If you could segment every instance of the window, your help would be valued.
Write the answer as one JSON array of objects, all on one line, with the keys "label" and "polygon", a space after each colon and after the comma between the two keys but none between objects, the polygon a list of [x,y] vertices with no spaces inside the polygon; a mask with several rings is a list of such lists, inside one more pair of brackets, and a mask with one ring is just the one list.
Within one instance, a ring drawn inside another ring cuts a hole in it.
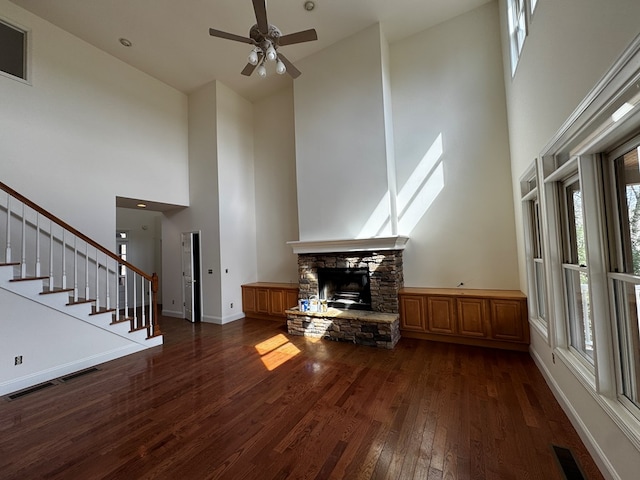
[{"label": "window", "polygon": [[507,13],[508,17],[510,44],[511,61],[512,77],[515,73],[516,69],[524,43],[527,33],[525,0],[507,0],[508,9]]},{"label": "window", "polygon": [[0,19],[0,72],[19,79],[27,80],[27,32]]},{"label": "window", "polygon": [[636,145],[633,149],[614,159],[611,166],[613,170],[613,190],[609,197],[614,210],[615,225],[612,231],[614,235],[610,277],[613,287],[612,293],[614,306],[618,348],[617,362],[620,370],[619,393],[623,400],[640,408],[640,241],[640,164],[638,160],[640,148]]},{"label": "window", "polygon": [[[128,231],[119,231],[116,233],[117,243],[117,254],[122,260],[127,261]],[[126,281],[126,266],[123,264],[119,264],[119,281],[120,285],[124,285]]]},{"label": "window", "polygon": [[563,242],[563,254],[564,258],[562,266],[564,277],[564,289],[569,331],[569,343],[584,359],[593,365],[593,326],[591,320],[591,309],[589,291],[589,277],[587,265],[582,193],[577,175],[561,184],[563,204],[562,208]]},{"label": "window", "polygon": [[532,258],[534,277],[534,282],[535,289],[533,298],[535,302],[537,317],[540,320],[546,325],[546,298],[545,291],[546,287],[542,246],[541,221],[540,204],[537,198],[530,202],[531,215],[530,213],[531,223]]},{"label": "window", "polygon": [[547,311],[545,268],[543,257],[542,218],[541,206],[538,194],[537,168],[535,162],[531,169],[525,174],[524,179],[521,183],[521,190],[523,206],[523,218],[525,225],[526,256],[528,277],[529,315],[533,325],[537,326],[545,337],[548,337]]}]

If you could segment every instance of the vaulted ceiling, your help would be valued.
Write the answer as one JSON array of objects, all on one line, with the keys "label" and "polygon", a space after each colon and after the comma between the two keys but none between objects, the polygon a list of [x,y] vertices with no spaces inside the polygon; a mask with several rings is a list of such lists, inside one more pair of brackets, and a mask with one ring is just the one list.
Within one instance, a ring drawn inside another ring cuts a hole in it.
[{"label": "vaulted ceiling", "polygon": [[[250,50],[249,45],[212,37],[207,33],[210,27],[248,37],[249,28],[256,22],[251,0],[11,0],[16,4],[146,73],[184,92],[188,93],[213,80],[219,80],[250,100],[257,100],[292,82],[288,75],[279,76],[270,68],[267,78],[259,78],[255,73],[250,78],[240,75]],[[285,34],[312,28],[316,29],[319,39],[313,42],[281,47],[283,53],[294,63],[379,21],[389,42],[394,42],[473,9],[492,0],[314,0],[315,9],[309,12],[304,8],[305,0],[269,0],[267,4],[268,20]],[[125,38],[133,43],[129,49],[120,44],[119,38]]]}]

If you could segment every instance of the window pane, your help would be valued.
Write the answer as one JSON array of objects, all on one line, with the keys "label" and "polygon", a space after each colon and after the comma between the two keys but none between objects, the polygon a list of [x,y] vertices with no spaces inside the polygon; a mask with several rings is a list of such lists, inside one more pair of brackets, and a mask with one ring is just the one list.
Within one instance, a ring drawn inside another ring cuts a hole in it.
[{"label": "window pane", "polygon": [[545,290],[544,267],[542,261],[537,261],[537,259],[534,263],[535,274],[536,288],[536,296],[538,316],[542,319],[546,319],[546,295]]},{"label": "window pane", "polygon": [[26,32],[0,21],[0,70],[16,77],[26,80]]},{"label": "window pane", "polygon": [[624,263],[622,271],[636,275],[640,275],[640,166],[638,160],[638,150],[635,149],[615,161],[615,170],[617,189],[618,206],[620,214],[621,249]]},{"label": "window pane", "polygon": [[614,290],[618,331],[618,339],[620,354],[620,361],[622,377],[622,394],[640,408],[639,376],[640,372],[640,340],[639,327],[640,285],[619,280],[614,280]]},{"label": "window pane", "polygon": [[567,217],[569,232],[567,250],[568,263],[572,263],[585,266],[587,265],[586,248],[583,214],[582,209],[582,194],[579,183],[576,181],[567,187]]},{"label": "window pane", "polygon": [[567,298],[569,314],[569,322],[570,344],[586,359],[593,364],[593,330],[591,318],[588,277],[586,272],[573,269],[565,268],[565,277],[567,292]]}]

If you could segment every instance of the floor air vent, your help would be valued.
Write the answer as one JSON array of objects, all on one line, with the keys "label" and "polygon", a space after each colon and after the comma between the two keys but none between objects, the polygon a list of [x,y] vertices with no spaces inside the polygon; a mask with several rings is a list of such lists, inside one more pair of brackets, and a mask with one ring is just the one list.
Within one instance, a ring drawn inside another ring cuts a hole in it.
[{"label": "floor air vent", "polygon": [[59,378],[60,381],[66,382],[77,378],[94,372],[99,371],[99,369],[94,367],[90,368],[88,368]]},{"label": "floor air vent", "polygon": [[11,394],[5,397],[9,400],[14,400],[16,399],[38,391],[56,384],[52,382],[46,382],[28,388]]},{"label": "floor air vent", "polygon": [[553,450],[560,467],[565,476],[566,480],[584,480],[584,477],[570,449],[563,447],[552,445]]}]

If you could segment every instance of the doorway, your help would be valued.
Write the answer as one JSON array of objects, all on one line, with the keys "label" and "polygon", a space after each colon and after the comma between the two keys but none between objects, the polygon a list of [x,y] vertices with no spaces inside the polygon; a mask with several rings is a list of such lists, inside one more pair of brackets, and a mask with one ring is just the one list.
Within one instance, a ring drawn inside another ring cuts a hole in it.
[{"label": "doorway", "polygon": [[182,261],[183,283],[183,300],[184,318],[193,323],[201,321],[201,297],[200,238],[200,232],[186,232],[182,234]]}]

